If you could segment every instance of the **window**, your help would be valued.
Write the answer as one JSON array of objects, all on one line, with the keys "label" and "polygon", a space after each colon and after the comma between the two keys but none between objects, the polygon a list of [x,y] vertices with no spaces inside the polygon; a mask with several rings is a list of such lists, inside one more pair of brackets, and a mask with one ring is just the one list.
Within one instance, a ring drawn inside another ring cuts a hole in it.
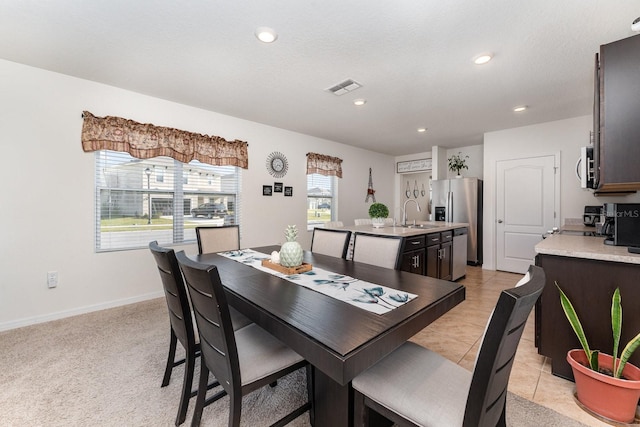
[{"label": "window", "polygon": [[194,161],[184,164],[168,157],[159,157],[143,160],[134,158],[127,153],[104,150],[96,152],[96,168],[95,247],[97,252],[147,247],[150,241],[156,240],[162,245],[196,241],[195,227],[201,225],[217,225],[238,224],[240,218],[239,205],[240,169],[234,166],[214,166]]},{"label": "window", "polygon": [[308,197],[307,206],[307,229],[311,230],[317,226],[333,220],[335,212],[334,194],[338,193],[336,192],[337,183],[336,178],[332,176],[326,176],[318,174],[307,174],[307,193]]}]

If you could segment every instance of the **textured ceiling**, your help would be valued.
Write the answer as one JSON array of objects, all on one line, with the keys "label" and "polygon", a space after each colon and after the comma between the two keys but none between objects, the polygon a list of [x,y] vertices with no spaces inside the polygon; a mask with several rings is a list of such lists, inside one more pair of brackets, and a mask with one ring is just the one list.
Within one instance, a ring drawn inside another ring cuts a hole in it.
[{"label": "textured ceiling", "polygon": [[[377,0],[251,0],[225,1],[115,0],[104,1],[58,0],[0,0],[0,58],[70,75],[193,106],[392,155],[402,155],[431,150],[431,146],[457,147],[480,144],[484,132],[591,114],[594,60],[599,45],[634,35],[629,26],[640,14],[640,0],[538,0],[529,2],[508,0],[387,1]],[[363,85],[359,90],[338,97],[324,90],[350,77]],[[269,45],[258,42],[253,33],[260,26],[270,26],[278,32],[278,41]],[[473,65],[472,58],[481,52],[493,52],[494,60],[483,66]],[[511,108],[524,104],[530,107],[525,113],[514,114]],[[367,99],[366,105],[356,108],[352,103],[355,98]],[[416,133],[418,127],[428,127],[427,133]]]}]

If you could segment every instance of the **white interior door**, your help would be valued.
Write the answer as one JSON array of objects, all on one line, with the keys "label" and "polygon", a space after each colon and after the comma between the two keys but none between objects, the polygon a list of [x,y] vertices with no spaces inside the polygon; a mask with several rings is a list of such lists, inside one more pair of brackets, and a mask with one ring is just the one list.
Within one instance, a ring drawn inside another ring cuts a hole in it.
[{"label": "white interior door", "polygon": [[520,273],[525,273],[535,257],[535,245],[542,240],[542,235],[555,224],[557,176],[555,166],[555,155],[522,159],[499,161],[497,165],[496,182],[497,223],[496,228],[496,266],[498,270]]}]

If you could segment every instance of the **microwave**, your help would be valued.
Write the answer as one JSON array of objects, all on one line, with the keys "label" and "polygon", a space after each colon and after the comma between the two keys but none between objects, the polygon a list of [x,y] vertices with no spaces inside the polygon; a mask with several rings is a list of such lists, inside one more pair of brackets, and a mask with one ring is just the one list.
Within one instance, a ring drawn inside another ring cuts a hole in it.
[{"label": "microwave", "polygon": [[604,243],[620,246],[640,247],[640,204],[626,204],[606,203],[604,207],[605,222],[604,233],[608,236]]},{"label": "microwave", "polygon": [[579,157],[576,167],[576,174],[581,183],[581,188],[596,189],[595,175],[594,148],[591,146],[581,147],[580,159]]}]

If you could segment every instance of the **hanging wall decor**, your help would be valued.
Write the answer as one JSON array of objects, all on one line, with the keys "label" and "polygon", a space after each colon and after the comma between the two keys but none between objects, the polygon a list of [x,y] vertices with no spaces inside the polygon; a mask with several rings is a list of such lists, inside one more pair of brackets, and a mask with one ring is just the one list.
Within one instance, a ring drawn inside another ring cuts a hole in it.
[{"label": "hanging wall decor", "polygon": [[266,162],[266,166],[267,170],[270,174],[276,178],[281,178],[285,176],[288,170],[288,162],[286,158],[283,153],[277,152],[273,152],[268,155]]},{"label": "hanging wall decor", "polygon": [[372,178],[372,170],[373,169],[369,168],[369,180],[367,194],[365,201],[365,203],[369,201],[371,199],[374,204],[376,202],[375,195],[375,190],[373,189]]},{"label": "hanging wall decor", "polygon": [[409,198],[411,197],[411,193],[409,181],[407,181],[407,185],[405,193],[406,197]]},{"label": "hanging wall decor", "polygon": [[418,185],[416,179],[413,192],[414,198],[418,198],[419,194]]}]

